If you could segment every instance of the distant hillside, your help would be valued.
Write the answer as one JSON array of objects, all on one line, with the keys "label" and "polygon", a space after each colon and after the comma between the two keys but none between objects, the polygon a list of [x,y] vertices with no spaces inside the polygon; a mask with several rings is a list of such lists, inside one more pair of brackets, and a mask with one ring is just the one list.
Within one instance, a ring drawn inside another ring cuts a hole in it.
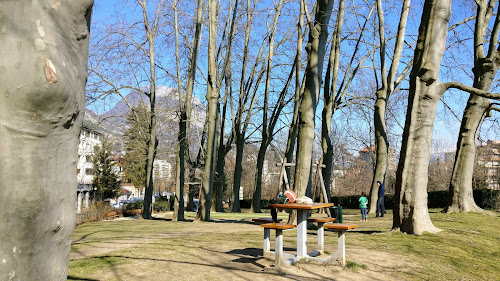
[{"label": "distant hillside", "polygon": [[[176,145],[177,141],[178,124],[179,120],[178,116],[179,106],[177,91],[175,89],[163,86],[158,86],[156,90],[156,102],[158,131],[157,131],[159,142],[159,150],[171,148]],[[86,109],[84,123],[87,126],[97,126],[102,133],[120,139],[129,127],[125,118],[130,112],[130,108],[123,99],[111,109],[101,114],[98,114],[89,109]],[[193,97],[193,106],[191,130],[192,139],[194,143],[194,147],[197,147],[196,143],[198,139],[198,135],[203,131],[206,113],[206,107],[195,97]],[[126,97],[129,104],[133,107],[137,106],[143,103],[149,106],[149,98],[142,93],[136,92],[131,92]],[[142,87],[143,92],[149,93],[149,87]]]}]

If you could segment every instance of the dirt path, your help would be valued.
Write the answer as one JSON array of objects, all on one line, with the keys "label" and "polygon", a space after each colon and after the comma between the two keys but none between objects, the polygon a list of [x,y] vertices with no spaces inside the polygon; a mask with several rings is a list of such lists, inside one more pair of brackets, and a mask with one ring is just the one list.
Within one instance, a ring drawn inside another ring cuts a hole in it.
[{"label": "dirt path", "polygon": [[[411,271],[416,267],[407,258],[382,251],[376,251],[352,247],[347,249],[347,260],[351,260],[365,268],[342,269],[338,264],[323,264],[311,262],[300,262],[292,266],[275,267],[273,258],[262,257],[261,238],[261,230],[250,224],[238,223],[236,228],[234,223],[191,223],[189,233],[181,231],[168,231],[144,236],[139,239],[122,238],[113,240],[92,241],[87,245],[82,241],[74,241],[80,245],[71,254],[71,260],[100,259],[110,264],[107,268],[94,273],[87,280],[254,280],[401,280],[397,273],[402,270]],[[256,240],[252,247],[241,247],[238,240]],[[217,238],[217,233],[225,233],[224,237]],[[292,249],[284,249],[293,253]],[[74,278],[69,280],[85,280]],[[206,237],[213,234],[214,238]],[[251,233],[251,239],[246,233]],[[70,270],[70,276],[75,275]]]}]

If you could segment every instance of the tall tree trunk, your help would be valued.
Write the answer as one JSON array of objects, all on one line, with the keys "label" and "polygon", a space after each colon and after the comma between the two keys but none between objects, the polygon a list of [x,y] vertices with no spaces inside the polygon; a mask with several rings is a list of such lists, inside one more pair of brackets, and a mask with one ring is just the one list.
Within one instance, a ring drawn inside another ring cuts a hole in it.
[{"label": "tall tree trunk", "polygon": [[375,104],[374,116],[375,138],[376,152],[375,167],[369,197],[369,208],[368,212],[372,214],[375,213],[376,209],[379,188],[377,182],[378,181],[385,183],[386,174],[388,163],[388,154],[389,144],[386,127],[385,113],[387,105],[387,90],[383,89],[377,91],[377,98]]},{"label": "tall tree trunk", "polygon": [[215,0],[209,0],[209,35],[208,58],[208,81],[206,98],[208,103],[208,112],[207,116],[208,120],[207,145],[207,150],[202,185],[201,197],[199,203],[199,207],[196,220],[210,221],[210,214],[212,199],[214,168],[215,152],[216,134],[216,121],[219,93],[217,89],[217,63],[215,54],[217,33],[217,4]]},{"label": "tall tree trunk", "polygon": [[[292,121],[290,125],[286,148],[285,153],[286,162],[292,164],[295,147],[296,140],[298,131],[298,127],[299,111],[302,91],[301,82],[302,55],[303,41],[303,34],[302,30],[304,25],[305,1],[301,0],[300,5],[299,17],[297,29],[297,45],[295,62],[296,66],[295,75],[295,88],[294,107]],[[288,182],[290,183],[291,177],[291,171],[290,167],[285,167],[286,174]]]},{"label": "tall tree trunk", "polygon": [[0,6],[3,30],[1,34],[0,59],[2,74],[0,78],[1,91],[0,100],[0,210],[1,217],[0,230],[0,251],[3,262],[0,267],[0,280],[63,280],[67,279],[71,238],[75,224],[77,179],[75,175],[77,158],[78,138],[83,119],[90,25],[93,1],[63,1],[56,4],[45,1],[1,1]]},{"label": "tall tree trunk", "polygon": [[236,158],[234,175],[233,190],[231,212],[236,213],[241,211],[240,206],[239,195],[241,182],[242,170],[243,155],[244,149],[244,140],[240,134],[238,134],[235,141],[236,147]]},{"label": "tall tree trunk", "polygon": [[284,0],[280,0],[276,9],[276,11],[273,17],[273,21],[272,28],[269,35],[269,49],[266,64],[266,77],[264,97],[264,103],[262,115],[262,139],[258,155],[254,188],[251,211],[257,213],[261,212],[260,208],[262,183],[262,176],[263,166],[265,159],[265,153],[272,139],[272,135],[273,125],[270,124],[269,119],[272,119],[274,116],[268,119],[269,98],[271,77],[271,72],[274,53],[274,40],[279,17],[280,15]]},{"label": "tall tree trunk", "polygon": [[[146,169],[145,191],[142,215],[144,219],[152,219],[152,199],[154,187],[153,182],[153,178],[154,158],[155,160],[158,141],[156,135],[156,124],[157,120],[156,115],[156,96],[155,55],[155,41],[158,23],[158,12],[152,27],[150,24],[147,14],[147,5],[145,0],[138,0],[138,2],[141,6],[143,14],[144,24],[149,51],[148,55],[150,67],[149,71],[150,77],[150,87],[148,96],[150,101],[149,124],[149,139],[147,143],[147,152]],[[160,2],[158,5],[158,11],[160,8]]]},{"label": "tall tree trunk", "polygon": [[261,145],[258,154],[256,166],[255,182],[255,186],[256,188],[254,190],[252,203],[251,212],[257,213],[261,213],[261,206],[260,202],[262,186],[263,176],[263,169],[265,161],[265,153],[267,149],[267,146],[263,145]]},{"label": "tall tree trunk", "polygon": [[[336,108],[335,100],[336,92],[336,86],[340,62],[340,50],[341,34],[344,17],[344,12],[345,0],[341,0],[339,3],[339,7],[333,38],[327,70],[325,76],[324,97],[325,105],[322,112],[322,137],[323,163],[326,167],[321,170],[327,195],[326,201],[331,203],[331,180],[333,165],[333,147],[331,139],[331,123],[332,117]],[[333,78],[330,80],[330,75]]]},{"label": "tall tree trunk", "polygon": [[306,47],[308,57],[308,61],[305,73],[305,88],[300,108],[296,167],[295,178],[295,190],[298,196],[304,196],[310,179],[310,175],[315,124],[314,119],[319,96],[319,89],[321,86],[323,64],[325,53],[325,48],[328,36],[328,24],[333,6],[333,0],[318,0],[316,7],[315,20],[309,34],[309,41]]},{"label": "tall tree trunk", "polygon": [[488,109],[491,102],[487,99],[475,95],[471,95],[465,109],[458,138],[457,143],[457,148],[454,166],[450,183],[448,197],[448,201],[444,211],[449,213],[458,212],[482,212],[482,210],[474,201],[472,183],[476,150],[476,145],[475,141],[479,132],[484,116],[488,113]]},{"label": "tall tree trunk", "polygon": [[[243,54],[243,58],[239,90],[238,110],[233,125],[233,130],[236,147],[236,157],[234,177],[233,176],[232,201],[231,212],[241,212],[240,205],[239,196],[242,172],[243,156],[245,142],[246,132],[249,125],[256,96],[256,91],[254,91],[253,97],[249,99],[251,84],[246,91],[245,87],[246,70],[248,61],[249,49],[249,43],[254,12],[256,2],[254,2],[254,7],[250,10],[250,0],[247,0],[246,9],[246,15],[247,19],[245,31],[245,40]],[[249,80],[253,80],[257,63],[256,63],[250,74]],[[262,44],[256,59],[258,63],[263,45]],[[246,110],[247,100],[251,100],[248,110]],[[244,111],[248,111],[244,123],[243,120]],[[242,121],[243,123],[243,129],[242,126]]]},{"label": "tall tree trunk", "polygon": [[376,204],[378,197],[379,188],[377,181],[385,182],[388,164],[389,143],[385,115],[387,107],[387,103],[396,86],[396,74],[400,60],[403,48],[407,19],[409,12],[411,0],[405,0],[401,10],[401,14],[396,37],[395,49],[388,75],[385,74],[385,57],[386,59],[385,43],[384,12],[382,8],[382,1],[378,0],[377,5],[379,21],[380,57],[382,63],[381,70],[382,88],[376,92],[376,98],[374,114],[374,122],[376,150],[375,167],[369,197],[369,210],[368,212],[372,214],[376,212]]},{"label": "tall tree trunk", "polygon": [[[476,150],[476,145],[475,141],[478,136],[480,128],[484,119],[489,113],[491,103],[488,99],[475,95],[471,95],[469,99],[463,115],[461,126],[457,142],[457,148],[454,166],[449,187],[448,201],[444,211],[449,213],[458,212],[482,212],[483,210],[474,202],[472,184],[474,166]],[[493,80],[498,70],[498,62],[499,52],[496,48],[499,28],[500,26],[498,12],[497,14],[491,37],[487,57],[484,56],[485,40],[485,32],[493,11],[494,6],[490,9],[490,5],[496,2],[477,1],[477,11],[474,41],[475,50],[474,55],[475,65],[473,69],[474,75],[474,82],[473,87],[482,90],[486,91],[490,90]]]},{"label": "tall tree trunk", "polygon": [[410,88],[408,100],[408,108],[403,135],[403,140],[396,181],[396,189],[393,228],[398,228],[403,232],[420,235],[424,232],[436,232],[440,231],[432,223],[430,219],[427,204],[427,194],[428,168],[431,151],[431,144],[434,121],[438,103],[445,90],[438,80],[442,56],[446,46],[447,26],[451,13],[451,0],[426,0],[424,6],[414,58],[415,62],[410,77]]},{"label": "tall tree trunk", "polygon": [[[190,157],[188,148],[189,144],[189,135],[192,106],[192,99],[194,84],[194,82],[196,75],[198,52],[200,44],[201,38],[203,10],[203,0],[198,0],[197,5],[197,14],[194,38],[193,47],[190,56],[190,62],[186,90],[186,94],[184,102],[181,106],[181,111],[179,123],[178,148],[176,163],[176,194],[174,208],[173,221],[184,220],[184,193],[185,171],[185,158]],[[193,197],[190,197],[188,201],[191,210]],[[181,100],[182,95],[179,91],[179,99]]]}]

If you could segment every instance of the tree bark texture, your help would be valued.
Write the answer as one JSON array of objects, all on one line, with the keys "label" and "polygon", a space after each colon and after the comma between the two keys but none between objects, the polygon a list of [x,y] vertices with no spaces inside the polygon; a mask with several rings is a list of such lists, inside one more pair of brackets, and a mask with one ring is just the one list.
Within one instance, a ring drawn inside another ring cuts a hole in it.
[{"label": "tree bark texture", "polygon": [[255,183],[255,188],[254,190],[252,203],[251,212],[257,213],[261,213],[261,206],[260,201],[262,189],[263,174],[263,170],[265,159],[265,155],[267,148],[268,147],[262,144],[259,150],[257,160],[256,166]]},{"label": "tree bark texture", "polygon": [[83,118],[90,24],[93,1],[0,1],[0,41],[0,86],[0,219],[0,280],[65,280],[67,276],[71,238],[75,224],[77,180],[75,175],[77,158],[78,138]]},{"label": "tree bark texture", "polygon": [[329,58],[328,67],[325,77],[324,95],[325,105],[322,112],[322,139],[323,163],[326,166],[321,171],[327,195],[327,202],[331,202],[331,181],[333,165],[333,145],[331,139],[331,128],[332,118],[337,105],[335,104],[336,88],[340,62],[340,51],[341,35],[344,18],[344,14],[345,0],[339,1],[339,6],[335,29],[333,35],[332,45]]},{"label": "tree bark texture", "polygon": [[377,99],[375,103],[374,119],[376,151],[375,168],[369,196],[369,213],[373,214],[376,210],[376,206],[378,198],[378,189],[377,180],[385,184],[385,180],[388,162],[388,154],[389,144],[386,127],[385,114],[387,103],[386,101],[387,97],[387,90],[383,90],[377,91]]},{"label": "tree bark texture", "polygon": [[325,48],[328,36],[328,24],[333,6],[333,0],[317,0],[315,19],[309,33],[308,43],[306,47],[308,58],[305,73],[305,87],[299,112],[299,124],[297,146],[297,156],[295,176],[295,189],[297,196],[304,196],[311,176],[312,145],[313,147],[315,123],[314,119],[319,96],[319,90],[321,86],[323,64],[325,53]]},{"label": "tree bark texture", "polygon": [[[181,108],[181,120],[179,121],[178,150],[176,162],[176,195],[174,205],[173,221],[184,220],[184,200],[185,166],[185,158],[190,157],[188,148],[189,144],[189,135],[192,107],[192,98],[197,66],[198,52],[200,44],[201,38],[203,11],[203,0],[197,0],[197,14],[193,47],[190,56],[190,63],[188,73],[188,77],[186,85],[186,93],[184,103],[180,102]],[[192,205],[192,196],[188,201],[190,208]],[[182,97],[182,93],[179,93],[180,100]]]},{"label": "tree bark texture", "polygon": [[376,92],[376,98],[374,114],[375,141],[376,145],[376,152],[375,167],[369,197],[369,208],[368,212],[372,214],[376,212],[376,203],[378,199],[378,194],[379,188],[377,181],[385,182],[388,164],[389,142],[386,124],[386,117],[385,117],[388,101],[396,86],[395,78],[403,49],[406,26],[411,0],[405,0],[401,10],[401,14],[396,37],[395,49],[388,75],[385,74],[385,62],[386,52],[385,43],[384,12],[382,8],[382,1],[378,0],[377,5],[379,21],[380,55],[382,63],[381,70],[382,88]]},{"label": "tree bark texture", "polygon": [[[480,128],[485,117],[489,114],[491,103],[489,99],[471,94],[464,112],[457,142],[457,146],[454,166],[449,187],[448,201],[444,211],[449,213],[458,212],[480,212],[484,211],[474,202],[472,183],[476,150],[476,145],[475,141],[478,136]],[[478,6],[477,11],[475,33],[475,65],[473,69],[474,75],[474,83],[472,87],[486,91],[490,90],[494,78],[498,70],[498,60],[499,52],[494,48],[496,44],[491,44],[487,56],[484,56],[484,47],[485,30],[484,26],[488,24],[490,18],[487,16],[488,12],[488,1],[477,1]],[[498,15],[497,13],[493,36],[498,36]]]},{"label": "tree bark texture", "polygon": [[217,129],[216,122],[219,93],[217,89],[217,64],[215,52],[217,33],[217,4],[215,0],[209,0],[209,35],[208,58],[208,81],[206,98],[208,103],[208,112],[207,116],[208,120],[207,145],[207,150],[204,170],[203,174],[201,195],[199,203],[199,207],[196,220],[210,221],[210,214],[212,199],[214,169],[215,149]]},{"label": "tree bark texture", "polygon": [[150,67],[149,71],[150,77],[150,85],[148,97],[150,101],[149,124],[149,139],[147,143],[148,149],[147,148],[146,173],[145,191],[142,214],[144,219],[152,219],[152,210],[153,206],[152,199],[154,187],[153,176],[154,161],[156,156],[158,141],[156,135],[157,118],[156,117],[156,96],[155,53],[155,41],[157,29],[157,23],[156,18],[153,26],[151,26],[147,16],[146,0],[139,2],[142,8],[143,14],[144,24],[149,51],[148,55]]},{"label": "tree bark texture", "polygon": [[431,146],[433,127],[438,103],[444,91],[438,79],[442,57],[446,46],[447,26],[451,13],[451,0],[436,0],[432,1],[426,0],[424,6],[414,58],[414,64],[410,76],[410,88],[408,100],[408,108],[403,135],[403,141],[396,179],[396,189],[393,228],[399,228],[402,232],[419,235],[425,232],[436,232],[440,231],[432,223],[430,219],[427,204],[428,167],[431,153]]}]

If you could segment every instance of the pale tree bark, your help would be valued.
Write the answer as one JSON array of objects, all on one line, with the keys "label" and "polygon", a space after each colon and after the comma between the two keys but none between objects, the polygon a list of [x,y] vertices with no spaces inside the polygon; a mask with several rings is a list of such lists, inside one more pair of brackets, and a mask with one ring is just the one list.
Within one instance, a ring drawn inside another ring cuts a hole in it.
[{"label": "pale tree bark", "polygon": [[319,90],[321,86],[323,64],[325,53],[325,48],[328,36],[328,24],[333,7],[333,0],[318,0],[316,5],[315,18],[310,29],[308,42],[306,49],[308,55],[307,66],[305,72],[305,87],[300,107],[298,136],[297,143],[297,161],[295,175],[295,190],[298,196],[304,196],[311,176],[312,145],[313,147],[315,123],[314,119],[319,96]]},{"label": "pale tree bark", "polygon": [[410,75],[410,88],[408,100],[408,108],[403,136],[403,140],[397,173],[394,215],[393,220],[393,228],[398,228],[403,232],[420,235],[424,232],[439,232],[438,228],[433,225],[430,219],[427,204],[427,194],[428,168],[431,151],[431,144],[434,121],[438,102],[445,90],[438,78],[442,56],[446,46],[447,26],[451,13],[451,0],[445,0],[431,1],[427,0],[424,5],[417,44],[415,52],[413,68]]},{"label": "pale tree bark", "polygon": [[411,0],[405,0],[401,10],[401,14],[396,37],[395,49],[388,75],[386,69],[385,57],[386,59],[385,44],[384,13],[381,0],[377,0],[377,6],[379,22],[380,54],[381,65],[380,72],[380,78],[383,86],[377,90],[374,114],[375,142],[376,146],[376,158],[373,178],[369,196],[369,208],[368,212],[371,214],[375,213],[379,187],[376,181],[380,181],[385,184],[388,163],[389,145],[385,114],[387,107],[387,103],[397,85],[396,80],[396,74],[400,61],[404,43],[404,39],[407,19],[410,7]]},{"label": "pale tree bark", "polygon": [[[476,95],[470,95],[467,105],[464,111],[457,143],[455,161],[449,188],[448,201],[444,211],[449,213],[458,212],[480,212],[484,211],[474,203],[472,183],[476,150],[476,145],[475,140],[477,139],[483,120],[489,113],[491,105],[490,100]],[[489,47],[485,57],[485,37],[487,28],[497,1],[483,1],[476,1],[477,7],[476,21],[474,35],[474,69],[473,67],[474,78],[473,87],[481,90],[488,91],[491,87],[494,78],[498,70],[500,54],[498,49],[496,48],[500,26],[499,14],[497,13],[489,42]]]},{"label": "pale tree bark", "polygon": [[[178,138],[178,150],[176,162],[176,195],[174,205],[173,221],[184,220],[184,194],[185,172],[185,158],[190,157],[188,148],[189,144],[189,135],[192,107],[192,100],[194,84],[196,74],[198,54],[201,39],[202,29],[203,7],[203,0],[198,0],[197,5],[197,12],[194,37],[190,58],[188,74],[186,86],[186,93],[183,99],[179,80],[179,96],[180,114]],[[176,22],[176,38],[178,37],[178,32],[177,19]],[[179,60],[178,51],[176,51],[177,62]],[[178,49],[178,44],[176,39],[176,49]],[[176,7],[176,15],[177,13],[177,5]],[[180,80],[180,76],[178,72],[178,76]]]},{"label": "pale tree bark", "polygon": [[155,46],[155,40],[157,33],[158,23],[162,2],[159,0],[156,13],[153,23],[149,22],[147,11],[147,5],[146,0],[137,0],[142,9],[143,14],[144,26],[146,34],[146,39],[148,43],[148,57],[150,66],[149,73],[150,86],[149,93],[145,93],[149,98],[150,103],[149,122],[149,133],[150,137],[148,143],[148,148],[146,164],[146,176],[144,201],[142,215],[144,219],[152,219],[152,199],[154,186],[153,185],[153,165],[156,154],[158,142],[156,135],[156,91]]},{"label": "pale tree bark", "polygon": [[205,221],[210,221],[210,213],[212,200],[214,168],[216,133],[216,119],[219,94],[217,87],[217,64],[216,55],[217,21],[217,4],[215,0],[209,0],[209,33],[208,56],[208,81],[206,98],[208,103],[208,112],[207,116],[208,120],[207,145],[207,151],[205,159],[205,165],[203,174],[201,195],[199,201],[199,207],[196,220]]},{"label": "pale tree bark", "polygon": [[93,0],[56,2],[40,1],[1,1],[0,8],[2,23],[0,68],[2,72],[0,83],[2,90],[0,97],[0,207],[1,220],[0,231],[0,276],[0,280],[63,280],[67,279],[71,237],[75,226],[76,194],[77,181],[75,176],[79,133],[83,118],[91,14]]}]

